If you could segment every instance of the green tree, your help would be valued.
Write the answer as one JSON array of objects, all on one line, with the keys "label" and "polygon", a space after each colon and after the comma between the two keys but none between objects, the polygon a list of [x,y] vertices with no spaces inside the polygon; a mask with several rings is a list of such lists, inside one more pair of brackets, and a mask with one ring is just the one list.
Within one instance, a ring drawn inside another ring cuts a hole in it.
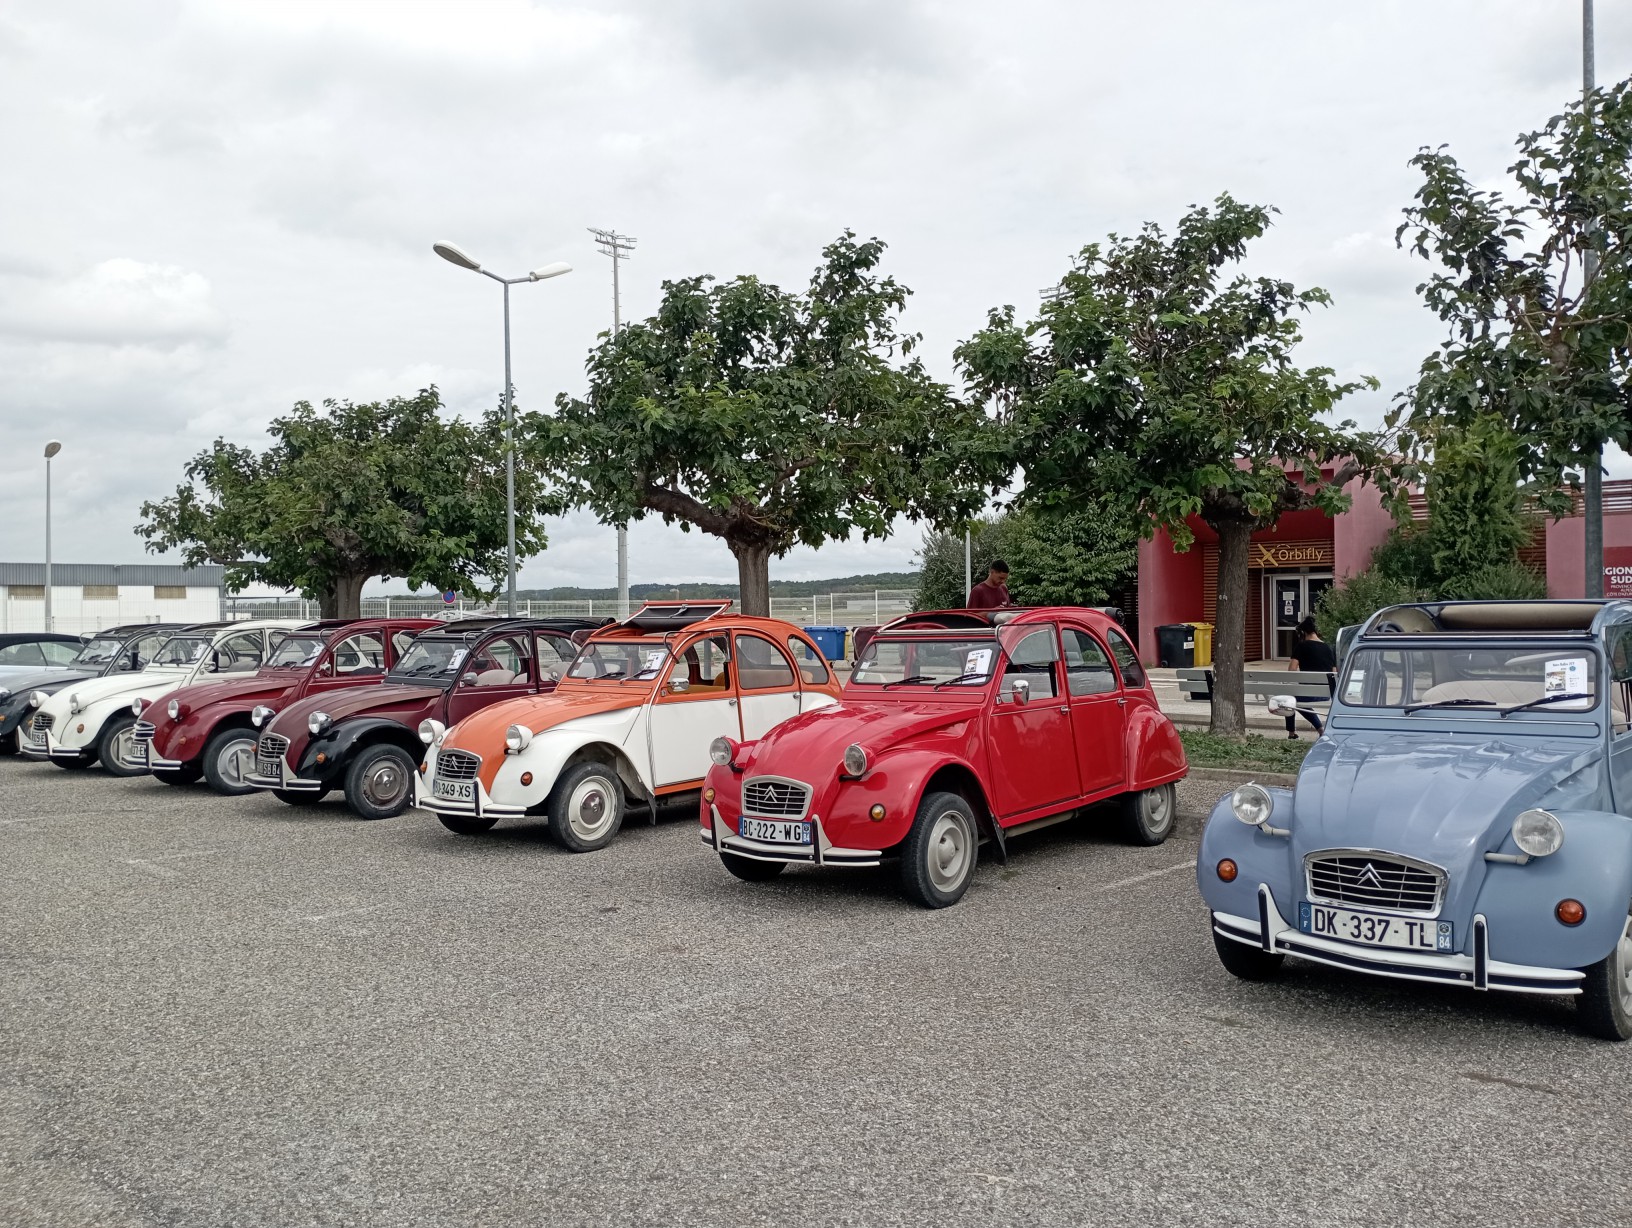
[{"label": "green tree", "polygon": [[1427,540],[1434,578],[1442,588],[1452,580],[1495,566],[1516,563],[1518,551],[1530,542],[1533,532],[1531,518],[1526,515],[1520,481],[1520,443],[1500,420],[1483,416],[1460,426],[1443,421],[1432,427],[1433,458],[1423,486],[1429,513]]},{"label": "green tree", "polygon": [[1112,498],[1138,515],[1146,532],[1165,526],[1181,550],[1193,541],[1187,518],[1198,515],[1220,539],[1213,732],[1240,734],[1244,727],[1242,680],[1251,533],[1290,511],[1311,506],[1333,514],[1348,504],[1342,486],[1371,469],[1376,457],[1348,422],[1330,424],[1324,416],[1343,396],[1374,381],[1339,382],[1329,368],[1298,368],[1291,356],[1301,337],[1296,315],[1330,300],[1322,289],[1298,290],[1286,281],[1228,273],[1270,224],[1272,210],[1240,203],[1225,195],[1211,208],[1191,208],[1171,236],[1149,223],[1136,236],[1085,247],[1035,321],[1020,326],[1011,307],[990,313],[987,327],[957,349],[956,358],[977,400],[1002,406],[1009,419],[1012,454],[1026,470],[1025,499],[1064,504],[1085,495]]},{"label": "green tree", "polygon": [[737,560],[743,611],[769,613],[768,562],[800,543],[814,546],[859,532],[864,539],[888,535],[899,516],[957,523],[979,510],[990,488],[1006,478],[1001,447],[979,409],[960,402],[927,374],[914,354],[919,338],[897,327],[909,291],[877,270],[885,244],[847,234],[827,247],[806,292],[792,294],[747,275],[719,285],[706,275],[665,283],[658,314],[604,339],[590,355],[588,399],[560,396],[555,417],[530,417],[531,448],[571,505],[590,507],[605,523],[622,524],[651,515],[722,538]]},{"label": "green tree", "polygon": [[1543,129],[1518,138],[1519,159],[1509,169],[1518,194],[1478,189],[1446,149],[1422,150],[1412,161],[1424,179],[1396,240],[1440,267],[1417,290],[1449,328],[1449,338],[1422,363],[1417,381],[1389,414],[1403,452],[1418,459],[1435,446],[1437,422],[1469,423],[1488,417],[1504,423],[1516,440],[1520,476],[1533,482],[1541,505],[1558,515],[1571,507],[1566,484],[1578,484],[1577,470],[1598,464],[1605,443],[1629,443],[1629,323],[1632,319],[1632,82],[1624,82],[1556,115]]},{"label": "green tree", "polygon": [[[187,564],[224,563],[230,587],[255,582],[297,590],[319,602],[323,617],[357,617],[363,584],[372,577],[404,577],[413,585],[457,590],[476,597],[494,592],[507,571],[503,413],[491,411],[478,424],[441,416],[438,391],[433,386],[414,395],[365,404],[325,401],[321,410],[304,401],[269,425],[273,445],[261,452],[220,440],[186,464],[186,481],[168,498],[143,504],[137,532],[153,551],[180,549]],[[517,466],[517,558],[542,551],[546,538],[537,518],[558,510],[527,466]]]},{"label": "green tree", "polygon": [[[1025,507],[978,519],[973,525],[971,557],[975,581],[982,579],[992,558],[1003,558],[1012,568],[1009,586],[1013,600],[1020,605],[1104,605],[1132,574],[1136,564],[1137,527],[1104,499],[1068,508]],[[961,531],[930,531],[919,553],[921,569],[915,605],[919,609],[959,608],[965,603],[964,539]]]}]

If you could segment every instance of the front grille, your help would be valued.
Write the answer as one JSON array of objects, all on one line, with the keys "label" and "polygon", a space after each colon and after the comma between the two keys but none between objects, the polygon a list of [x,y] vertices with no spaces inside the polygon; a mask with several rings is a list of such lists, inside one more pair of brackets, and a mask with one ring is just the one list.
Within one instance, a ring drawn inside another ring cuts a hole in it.
[{"label": "front grille", "polygon": [[133,727],[132,734],[133,739],[138,742],[147,742],[152,740],[155,734],[155,725],[149,722],[138,720]]},{"label": "front grille", "polygon": [[1432,914],[1440,907],[1446,879],[1445,872],[1439,868],[1397,857],[1360,851],[1338,851],[1311,855],[1306,860],[1308,892],[1312,901],[1402,912]]},{"label": "front grille", "polygon": [[31,719],[28,725],[27,734],[29,740],[32,745],[43,747],[47,745],[47,732],[52,726],[55,718],[50,714],[36,713]]},{"label": "front grille", "polygon": [[437,758],[436,774],[443,779],[452,780],[471,780],[476,778],[481,764],[480,757],[461,750],[451,749],[440,752]]},{"label": "front grille", "polygon": [[270,734],[264,734],[257,743],[257,758],[269,760],[282,760],[287,753],[289,745],[289,739],[278,735]]},{"label": "front grille", "polygon": [[803,818],[809,805],[810,789],[802,784],[765,778],[757,778],[746,781],[743,792],[743,811],[748,814],[776,817]]}]

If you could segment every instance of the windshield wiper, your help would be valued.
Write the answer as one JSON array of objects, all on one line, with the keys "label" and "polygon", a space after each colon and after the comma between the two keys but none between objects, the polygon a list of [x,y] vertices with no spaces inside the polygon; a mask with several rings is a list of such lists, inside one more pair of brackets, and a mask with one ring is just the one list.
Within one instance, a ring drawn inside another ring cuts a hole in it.
[{"label": "windshield wiper", "polygon": [[990,671],[984,671],[973,673],[966,673],[945,681],[936,685],[933,689],[937,691],[943,687],[961,684],[979,679],[988,679],[992,676]]},{"label": "windshield wiper", "polygon": [[1461,706],[1496,706],[1494,701],[1484,699],[1466,698],[1451,698],[1435,701],[1419,702],[1405,705],[1403,711],[1408,713],[1424,709]]},{"label": "windshield wiper", "polygon": [[1562,693],[1541,697],[1537,699],[1505,708],[1500,712],[1500,717],[1505,718],[1513,713],[1553,703],[1594,698],[1591,693]]},{"label": "windshield wiper", "polygon": [[883,684],[880,689],[888,689],[893,686],[916,684],[935,681],[932,676],[922,675],[914,675]]}]

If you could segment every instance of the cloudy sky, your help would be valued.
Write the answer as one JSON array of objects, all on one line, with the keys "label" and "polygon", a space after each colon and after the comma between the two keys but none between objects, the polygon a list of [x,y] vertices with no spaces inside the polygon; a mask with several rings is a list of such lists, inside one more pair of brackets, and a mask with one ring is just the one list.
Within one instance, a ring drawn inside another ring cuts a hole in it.
[{"label": "cloudy sky", "polygon": [[[520,400],[535,407],[581,385],[584,353],[611,318],[610,270],[585,227],[614,227],[640,240],[623,280],[626,316],[652,311],[663,279],[706,271],[803,285],[824,243],[846,227],[889,241],[888,269],[915,291],[907,316],[939,373],[951,379],[949,352],[999,303],[1030,309],[1082,244],[1228,192],[1282,211],[1254,266],[1333,291],[1337,305],[1309,321],[1305,360],[1380,377],[1384,391],[1347,409],[1373,423],[1439,334],[1412,294],[1423,268],[1393,249],[1392,232],[1417,184],[1405,162],[1420,145],[1448,143],[1477,176],[1497,183],[1518,132],[1540,125],[1580,90],[1580,0],[1373,0],[1341,5],[1292,0],[616,0],[568,2],[5,0],[0,18],[0,560],[35,560],[43,553],[43,441],[65,442],[55,468],[55,558],[126,563],[146,557],[131,529],[142,501],[171,491],[186,459],[217,436],[255,444],[267,420],[300,399],[374,399],[435,383],[458,413],[493,404],[503,379],[498,286],[436,259],[429,244],[448,237],[502,272],[568,260],[572,275],[513,292],[514,367]],[[736,578],[724,545],[651,522],[631,531],[634,581]],[[553,524],[551,550],[524,566],[522,585],[613,583],[613,534],[584,516]],[[920,533],[908,527],[890,540],[797,551],[773,565],[773,577],[812,578],[910,566]],[[1598,80],[1632,74],[1632,12],[1599,4]]]}]

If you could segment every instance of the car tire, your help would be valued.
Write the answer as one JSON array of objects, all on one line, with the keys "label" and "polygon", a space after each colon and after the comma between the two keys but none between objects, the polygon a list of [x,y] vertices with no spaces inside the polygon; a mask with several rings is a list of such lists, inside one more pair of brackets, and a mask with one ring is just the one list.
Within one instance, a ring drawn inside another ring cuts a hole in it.
[{"label": "car tire", "polygon": [[979,826],[971,804],[961,795],[943,792],[926,794],[900,852],[901,891],[908,899],[927,908],[944,908],[956,903],[966,891],[978,861]]},{"label": "car tire", "polygon": [[1121,795],[1122,827],[1126,839],[1133,844],[1144,846],[1155,846],[1164,842],[1172,832],[1176,822],[1176,789],[1174,784],[1170,783],[1150,789]]},{"label": "car tire", "polygon": [[1213,933],[1213,939],[1218,958],[1226,970],[1237,978],[1250,981],[1257,981],[1270,979],[1278,975],[1284,962],[1284,954],[1266,952],[1260,947],[1245,944],[1219,934],[1215,929]]},{"label": "car tire", "polygon": [[344,789],[348,805],[360,819],[375,821],[396,817],[407,809],[412,800],[417,761],[400,747],[387,743],[368,747],[358,753],[347,772]]},{"label": "car tire", "polygon": [[277,799],[289,805],[297,807],[317,805],[323,798],[327,791],[302,791],[274,789],[272,793]]},{"label": "car tire", "polygon": [[787,863],[758,860],[726,852],[720,852],[720,859],[726,870],[741,881],[758,882],[767,881],[781,874],[787,868]]},{"label": "car tire", "polygon": [[254,786],[247,784],[244,779],[246,762],[252,761],[256,743],[255,729],[235,726],[217,732],[207,741],[201,760],[202,774],[211,790],[221,796],[238,796],[254,792]]},{"label": "car tire", "polygon": [[98,761],[94,751],[87,754],[83,754],[73,759],[68,759],[52,756],[50,762],[60,768],[70,771],[77,771],[87,769]]},{"label": "car tire", "polygon": [[493,827],[497,821],[497,817],[467,817],[438,814],[438,818],[442,825],[450,831],[462,835],[478,835],[484,833]]},{"label": "car tire", "polygon": [[191,785],[199,780],[203,773],[197,766],[186,766],[179,768],[165,768],[152,770],[150,774],[153,778],[168,785],[181,786]]},{"label": "car tire", "polygon": [[1583,1033],[1606,1040],[1621,1041],[1632,1039],[1632,916],[1629,916],[1615,946],[1605,958],[1586,969],[1582,995],[1577,1001],[1578,1024]]},{"label": "car tire", "polygon": [[106,774],[118,777],[134,777],[148,774],[146,765],[132,766],[124,760],[135,749],[132,734],[138,718],[128,713],[108,720],[98,740],[97,758]]},{"label": "car tire", "polygon": [[597,762],[582,762],[567,769],[558,779],[546,803],[549,828],[555,840],[570,851],[577,853],[595,851],[609,844],[620,829],[625,810],[623,787],[614,768]]}]

